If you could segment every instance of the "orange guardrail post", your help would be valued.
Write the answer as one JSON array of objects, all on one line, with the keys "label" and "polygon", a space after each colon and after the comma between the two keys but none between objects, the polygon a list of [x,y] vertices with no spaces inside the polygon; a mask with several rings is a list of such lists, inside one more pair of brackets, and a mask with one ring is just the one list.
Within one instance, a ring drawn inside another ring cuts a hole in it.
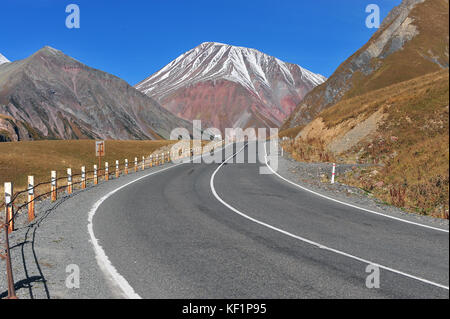
[{"label": "orange guardrail post", "polygon": [[108,181],[109,179],[109,163],[107,162],[105,162],[105,181]]},{"label": "orange guardrail post", "polygon": [[94,185],[97,185],[98,183],[98,176],[97,165],[94,165]]},{"label": "orange guardrail post", "polygon": [[142,156],[142,168],[141,166],[142,170],[145,170],[145,158],[146,157]]},{"label": "orange guardrail post", "polygon": [[13,205],[12,201],[13,191],[13,184],[10,182],[8,182],[4,184],[5,199],[6,219],[6,223],[8,226],[7,230],[9,234],[15,230],[14,224]]},{"label": "orange guardrail post", "polygon": [[28,176],[28,218],[29,222],[30,222],[35,219],[35,212],[34,193],[34,176]]},{"label": "orange guardrail post", "polygon": [[71,168],[68,168],[67,171],[67,192],[68,194],[72,194],[72,172]]},{"label": "orange guardrail post", "polygon": [[125,159],[125,173],[127,176],[128,172],[128,159]]},{"label": "orange guardrail post", "polygon": [[85,166],[82,166],[81,171],[81,188],[84,189],[86,188],[86,171]]},{"label": "orange guardrail post", "polygon": [[134,166],[134,171],[137,172],[138,170],[138,161],[137,157],[135,157]]},{"label": "orange guardrail post", "polygon": [[119,164],[119,160],[116,160],[116,178],[119,178],[120,172]]},{"label": "orange guardrail post", "polygon": [[55,171],[51,171],[51,201],[53,202],[57,200],[57,172]]}]

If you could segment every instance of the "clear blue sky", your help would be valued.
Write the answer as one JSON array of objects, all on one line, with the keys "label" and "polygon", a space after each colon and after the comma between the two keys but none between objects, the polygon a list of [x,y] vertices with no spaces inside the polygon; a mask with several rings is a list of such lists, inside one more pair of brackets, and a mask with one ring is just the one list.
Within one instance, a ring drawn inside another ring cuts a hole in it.
[{"label": "clear blue sky", "polygon": [[[160,69],[179,55],[205,41],[212,41],[254,48],[285,61],[298,64],[314,72],[330,76],[337,67],[368,40],[375,30],[366,28],[365,21],[367,14],[364,10],[368,4],[374,3],[379,5],[383,19],[394,6],[399,4],[401,0],[236,0],[217,1],[211,0],[132,0],[125,1],[105,0],[3,0],[0,6],[0,52],[11,60],[23,59],[48,44],[92,67],[100,69],[120,77],[133,85]],[[70,2],[79,5],[81,12],[81,29],[66,29],[65,24],[66,17],[65,8]]]}]

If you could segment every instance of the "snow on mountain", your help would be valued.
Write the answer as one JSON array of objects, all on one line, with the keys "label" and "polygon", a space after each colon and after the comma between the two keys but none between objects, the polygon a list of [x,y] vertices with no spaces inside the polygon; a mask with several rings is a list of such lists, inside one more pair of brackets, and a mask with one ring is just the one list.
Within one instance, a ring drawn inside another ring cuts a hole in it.
[{"label": "snow on mountain", "polygon": [[4,56],[0,53],[0,65],[5,63],[9,63],[10,61]]},{"label": "snow on mountain", "polygon": [[[235,109],[235,103],[242,103],[242,99],[218,101],[222,98],[217,95],[219,91],[224,95],[224,89],[220,89],[224,82],[231,82],[236,85],[226,84],[229,90],[235,90],[237,85],[242,87],[246,90],[245,94],[240,91],[240,96],[247,94],[246,100],[251,103],[247,107],[253,107],[253,113],[260,113],[269,120],[271,124],[279,125],[290,112],[310,90],[324,82],[326,78],[294,64],[287,63],[254,49],[239,47],[213,42],[205,42],[180,56],[163,68],[145,80],[135,86],[138,90],[156,99],[164,106],[178,115],[190,120],[198,118],[208,121],[208,116],[216,115],[210,110],[222,107],[224,112],[228,109]],[[198,94],[205,91],[204,85],[209,83],[217,89],[213,89],[207,85],[208,97],[202,101],[203,105],[194,112],[191,107],[193,101],[189,97],[198,99]],[[241,112],[236,112],[235,118],[229,120],[228,124],[237,122],[242,123],[239,119],[249,112],[244,112],[245,107],[241,105]],[[246,116],[248,120],[246,124],[250,121],[251,117]],[[224,103],[229,106],[217,106]],[[247,99],[251,95],[251,102]]]}]

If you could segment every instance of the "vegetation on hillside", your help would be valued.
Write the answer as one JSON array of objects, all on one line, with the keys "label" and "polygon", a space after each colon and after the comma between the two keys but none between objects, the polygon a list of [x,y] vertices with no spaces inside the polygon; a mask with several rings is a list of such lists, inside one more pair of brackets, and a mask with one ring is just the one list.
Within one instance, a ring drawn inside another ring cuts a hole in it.
[{"label": "vegetation on hillside", "polygon": [[[72,168],[72,174],[80,174],[82,166],[85,166],[87,171],[92,171],[93,165],[98,164],[98,160],[95,155],[95,140],[44,140],[40,141],[9,142],[0,143],[0,193],[3,194],[3,188],[4,182],[13,182],[15,191],[26,189],[27,185],[27,176],[32,175],[35,177],[35,184],[50,181],[50,175],[52,170],[56,170],[59,176],[66,176],[67,168]],[[106,157],[102,158],[102,167],[107,160],[112,170],[114,169],[115,161],[119,160],[122,165],[126,158],[130,163],[130,167],[133,167],[133,162],[135,157],[142,158],[142,156],[148,156],[157,151],[174,143],[176,141],[145,141],[135,140],[125,141],[109,140],[105,142]],[[0,204],[4,199],[0,197]]]},{"label": "vegetation on hillside", "polygon": [[[448,218],[449,201],[449,70],[443,70],[345,100],[322,112],[316,120],[304,128],[301,132],[309,132],[301,138],[284,143],[284,147],[296,159],[302,161],[328,161],[375,164],[373,168],[357,169],[346,176],[340,176],[338,181],[360,187],[388,203],[422,214]],[[385,116],[376,130],[360,141],[356,141],[351,149],[340,154],[335,154],[329,150],[330,143],[339,139],[380,109]],[[311,126],[316,126],[316,130],[311,130]]]}]

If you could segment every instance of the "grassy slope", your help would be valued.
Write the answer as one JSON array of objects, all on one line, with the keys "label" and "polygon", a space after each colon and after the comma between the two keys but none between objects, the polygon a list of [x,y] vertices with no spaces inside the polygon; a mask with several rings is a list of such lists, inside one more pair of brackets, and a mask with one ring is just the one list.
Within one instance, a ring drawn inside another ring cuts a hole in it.
[{"label": "grassy slope", "polygon": [[352,89],[345,94],[343,98],[344,99],[356,96],[414,78],[429,73],[438,71],[442,68],[436,63],[432,62],[429,56],[431,51],[441,65],[448,64],[448,43],[449,25],[448,0],[429,0],[418,5],[411,11],[410,15],[414,20],[413,24],[418,28],[419,34],[410,41],[406,43],[403,49],[392,54],[383,60],[379,59],[375,59],[371,62],[375,64],[380,62],[382,67],[368,76],[363,76],[360,72],[356,72],[353,78]]},{"label": "grassy slope", "polygon": [[[448,67],[449,60],[449,7],[448,0],[428,0],[419,4],[411,11],[410,15],[414,20],[413,24],[418,28],[419,32],[412,40],[406,43],[402,49],[388,56],[384,59],[372,59],[370,63],[374,65],[382,65],[376,71],[367,76],[358,71],[352,74],[349,88],[340,101],[357,96],[421,76],[441,69],[440,65]],[[383,34],[380,28],[365,45],[340,65],[327,82],[313,89],[297,107],[281,126],[282,130],[295,125],[294,116],[305,107],[314,119],[318,114],[317,110],[321,110],[324,107],[333,106],[324,101],[325,92],[329,84],[336,89],[341,88],[342,84],[339,80],[339,76],[348,72],[352,60],[363,52]],[[433,62],[430,55],[436,58],[438,63]]]},{"label": "grassy slope", "polygon": [[[37,183],[50,180],[50,174],[51,170],[57,170],[59,176],[65,176],[68,167],[72,168],[73,174],[79,174],[82,166],[86,166],[86,171],[91,171],[94,164],[98,164],[98,160],[95,156],[95,140],[44,140],[42,141],[20,142],[14,142],[0,143],[0,193],[3,197],[3,188],[4,182],[13,182],[15,191],[26,189],[27,175],[35,175],[35,183]],[[126,157],[132,166],[135,157],[142,158],[142,156],[147,156],[159,149],[173,143],[173,141],[111,141],[106,141],[106,157],[102,160],[109,162],[111,169],[113,169],[117,159],[122,163]],[[3,202],[4,198],[0,198],[0,202]]]},{"label": "grassy slope", "polygon": [[[365,171],[357,171],[341,180],[347,183],[361,187],[387,202],[407,209],[411,211],[448,218],[449,188],[449,74],[447,69],[342,101],[334,106],[322,112],[319,116],[325,124],[318,136],[328,136],[326,131],[341,127],[340,136],[350,130],[356,121],[361,122],[375,112],[382,108],[388,117],[373,135],[359,143],[349,151],[338,156],[333,160],[351,161],[357,158],[358,162],[379,164],[383,165],[375,173],[372,169]],[[286,145],[287,150],[292,152],[298,160],[318,160],[326,158],[332,159],[333,155],[327,154],[326,147],[332,139],[313,140],[306,138],[306,140],[297,140]],[[344,125],[352,122],[352,126]]]}]

